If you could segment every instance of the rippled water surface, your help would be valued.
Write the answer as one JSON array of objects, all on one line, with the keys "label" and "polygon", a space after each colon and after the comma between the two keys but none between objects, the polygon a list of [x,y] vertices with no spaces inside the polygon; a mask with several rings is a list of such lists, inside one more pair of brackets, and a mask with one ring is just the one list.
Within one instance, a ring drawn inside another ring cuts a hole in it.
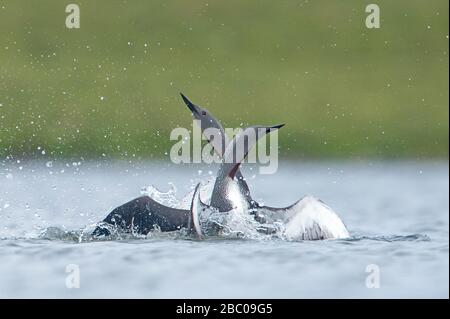
[{"label": "rippled water surface", "polygon": [[[248,178],[254,199],[272,206],[287,206],[308,193],[320,198],[335,210],[348,226],[353,238],[347,240],[300,242],[285,241],[278,239],[212,239],[201,241],[190,239],[178,233],[154,233],[144,238],[131,238],[109,241],[86,241],[79,237],[82,231],[105,217],[111,209],[139,195],[142,187],[153,185],[168,191],[170,181],[177,189],[177,196],[181,197],[190,191],[196,183],[213,175],[218,167],[174,166],[161,163],[63,162],[24,162],[3,164],[0,168],[0,297],[132,297],[136,298],[217,297],[272,297],[276,298],[353,297],[449,297],[449,205],[448,162],[350,162],[320,163],[282,162],[276,175],[258,175],[256,167],[244,167],[243,174]],[[79,266],[80,288],[66,288],[67,266],[73,264]],[[375,273],[366,272],[368,268],[379,270],[379,288],[368,288],[366,283]]]}]

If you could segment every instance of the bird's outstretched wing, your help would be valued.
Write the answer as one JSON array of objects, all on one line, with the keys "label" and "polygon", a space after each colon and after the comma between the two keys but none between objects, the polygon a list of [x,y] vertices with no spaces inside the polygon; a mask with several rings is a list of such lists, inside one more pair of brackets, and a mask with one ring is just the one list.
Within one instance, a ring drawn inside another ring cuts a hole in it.
[{"label": "bird's outstretched wing", "polygon": [[307,196],[292,206],[286,209],[285,214],[285,221],[284,236],[291,240],[312,240],[348,238],[350,235],[345,225],[335,212],[321,201],[311,196]]}]

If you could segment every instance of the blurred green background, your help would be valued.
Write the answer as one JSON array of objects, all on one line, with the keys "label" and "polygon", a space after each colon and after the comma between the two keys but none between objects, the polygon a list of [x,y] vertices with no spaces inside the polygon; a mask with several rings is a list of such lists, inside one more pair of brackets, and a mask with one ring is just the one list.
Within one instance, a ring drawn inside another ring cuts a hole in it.
[{"label": "blurred green background", "polygon": [[[0,156],[18,158],[73,158],[164,158],[174,142],[169,140],[170,130],[178,126],[191,127],[192,119],[178,94],[181,90],[196,103],[207,108],[228,128],[249,124],[267,124],[288,123],[279,133],[281,156],[309,158],[447,158],[449,125],[448,0],[376,1],[381,9],[381,28],[373,31],[365,27],[365,6],[372,1],[241,1],[105,1],[28,1],[10,0],[0,2]],[[67,29],[65,8],[68,3],[78,3],[81,11],[81,29]]]}]

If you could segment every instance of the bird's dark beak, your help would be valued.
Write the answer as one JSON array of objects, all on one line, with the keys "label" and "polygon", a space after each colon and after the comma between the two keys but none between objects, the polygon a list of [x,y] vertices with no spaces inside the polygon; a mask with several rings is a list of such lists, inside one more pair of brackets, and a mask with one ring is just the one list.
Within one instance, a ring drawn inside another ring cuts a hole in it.
[{"label": "bird's dark beak", "polygon": [[191,102],[186,96],[181,93],[180,94],[183,100],[189,109],[190,109],[194,116],[200,116],[201,112],[200,108]]},{"label": "bird's dark beak", "polygon": [[271,127],[267,127],[266,129],[266,133],[269,133],[273,131],[277,130],[285,125],[285,123],[277,125]]}]

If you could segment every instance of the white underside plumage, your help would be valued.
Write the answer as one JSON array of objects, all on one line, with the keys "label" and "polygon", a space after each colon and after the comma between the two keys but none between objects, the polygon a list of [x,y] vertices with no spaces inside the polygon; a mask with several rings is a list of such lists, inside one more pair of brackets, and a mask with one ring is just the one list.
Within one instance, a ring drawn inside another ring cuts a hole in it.
[{"label": "white underside plumage", "polygon": [[194,191],[194,196],[192,200],[191,213],[192,223],[193,229],[199,239],[203,237],[203,235],[200,218],[202,217],[202,213],[204,213],[204,206],[200,199],[200,192],[198,191]]}]

